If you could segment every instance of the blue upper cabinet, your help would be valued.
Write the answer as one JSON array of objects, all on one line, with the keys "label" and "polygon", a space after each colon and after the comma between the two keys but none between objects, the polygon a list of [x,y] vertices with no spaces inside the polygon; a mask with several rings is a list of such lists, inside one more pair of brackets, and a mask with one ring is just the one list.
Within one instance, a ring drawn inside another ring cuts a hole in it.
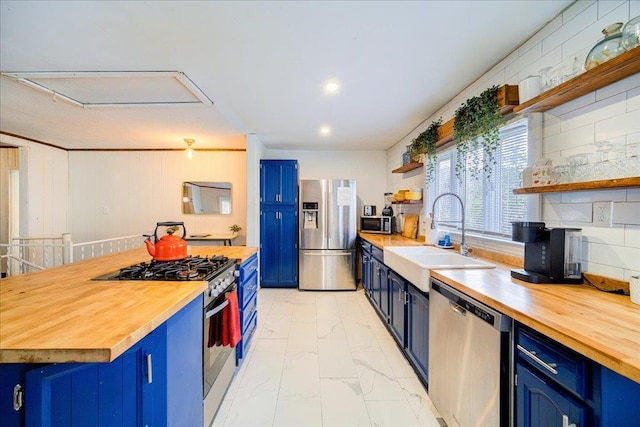
[{"label": "blue upper cabinet", "polygon": [[293,205],[297,205],[298,197],[298,164],[296,160],[262,160],[260,165],[261,171],[260,202],[264,204]]}]

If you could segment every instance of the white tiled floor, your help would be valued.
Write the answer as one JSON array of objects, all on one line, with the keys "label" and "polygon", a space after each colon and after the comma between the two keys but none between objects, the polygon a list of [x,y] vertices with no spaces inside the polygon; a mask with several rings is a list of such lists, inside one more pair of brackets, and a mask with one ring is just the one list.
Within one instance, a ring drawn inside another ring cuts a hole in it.
[{"label": "white tiled floor", "polygon": [[437,413],[419,380],[361,290],[356,292],[301,292],[296,289],[261,289],[259,295],[258,328],[250,351],[229,389],[213,424],[217,427],[248,426],[305,426],[345,427],[366,426],[419,426],[438,427]]}]

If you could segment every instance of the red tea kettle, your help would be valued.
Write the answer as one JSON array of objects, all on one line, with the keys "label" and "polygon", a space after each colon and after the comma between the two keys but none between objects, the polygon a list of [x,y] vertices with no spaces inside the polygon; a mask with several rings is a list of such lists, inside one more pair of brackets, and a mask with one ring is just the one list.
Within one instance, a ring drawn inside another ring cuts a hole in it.
[{"label": "red tea kettle", "polygon": [[[146,237],[145,244],[149,254],[157,261],[176,261],[187,257],[187,242],[183,239],[186,235],[186,229],[183,222],[158,222],[153,235],[143,235]],[[158,240],[157,231],[160,226],[172,227],[166,230],[168,234]],[[173,235],[179,225],[183,230],[182,238]],[[155,241],[150,241],[153,236]]]}]

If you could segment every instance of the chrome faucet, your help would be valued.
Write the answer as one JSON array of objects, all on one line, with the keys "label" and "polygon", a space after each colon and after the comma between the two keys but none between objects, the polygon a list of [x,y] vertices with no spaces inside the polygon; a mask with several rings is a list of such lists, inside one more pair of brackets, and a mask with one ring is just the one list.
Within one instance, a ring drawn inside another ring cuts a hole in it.
[{"label": "chrome faucet", "polygon": [[432,205],[432,210],[430,214],[431,222],[431,229],[435,229],[435,217],[434,215],[436,202],[444,196],[453,196],[460,202],[462,218],[460,222],[461,222],[461,235],[460,254],[464,256],[469,256],[471,250],[466,243],[465,232],[465,213],[464,204],[462,200],[459,196],[454,193],[450,192],[445,192],[436,197]]}]

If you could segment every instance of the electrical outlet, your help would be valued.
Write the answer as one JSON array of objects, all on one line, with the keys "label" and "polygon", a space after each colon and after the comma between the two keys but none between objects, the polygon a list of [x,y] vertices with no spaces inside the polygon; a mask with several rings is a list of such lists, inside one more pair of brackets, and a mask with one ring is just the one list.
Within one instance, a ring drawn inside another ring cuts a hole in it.
[{"label": "electrical outlet", "polygon": [[593,225],[601,227],[612,227],[612,202],[593,202]]}]

